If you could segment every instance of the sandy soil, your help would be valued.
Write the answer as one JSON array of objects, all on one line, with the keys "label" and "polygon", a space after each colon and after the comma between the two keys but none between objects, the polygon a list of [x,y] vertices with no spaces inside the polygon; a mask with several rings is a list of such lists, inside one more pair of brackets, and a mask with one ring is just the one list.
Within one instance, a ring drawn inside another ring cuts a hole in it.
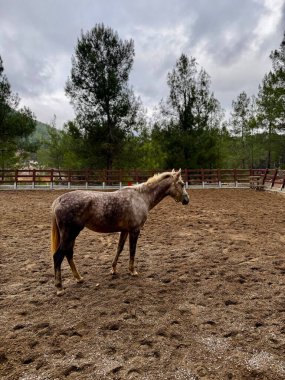
[{"label": "sandy soil", "polygon": [[82,284],[75,283],[66,261],[63,266],[65,293],[61,298],[55,295],[52,264],[49,252],[50,204],[59,195],[59,191],[0,191],[0,270],[1,276],[0,307],[0,378],[10,380],[113,379],[176,379],[180,380],[215,379],[285,379],[285,233],[285,197],[280,194],[250,190],[190,190],[191,204],[185,207],[167,198],[151,212],[138,243],[137,256],[138,278],[128,275],[128,246],[121,255],[116,278],[109,274],[118,239],[118,234],[99,235],[85,229],[76,240],[75,260],[86,281]]}]

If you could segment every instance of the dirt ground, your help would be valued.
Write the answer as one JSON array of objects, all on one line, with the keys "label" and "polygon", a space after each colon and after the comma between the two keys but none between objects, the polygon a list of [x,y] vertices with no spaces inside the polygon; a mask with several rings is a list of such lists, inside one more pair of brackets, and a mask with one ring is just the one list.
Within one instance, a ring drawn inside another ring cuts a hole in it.
[{"label": "dirt ground", "polygon": [[74,258],[85,281],[82,285],[76,283],[66,262],[63,266],[64,295],[57,298],[53,280],[53,268],[49,251],[50,207],[53,200],[59,195],[60,191],[0,191],[0,198],[0,307],[0,378],[10,380],[115,379],[171,379],[184,380],[213,379],[285,379],[285,196],[276,193],[229,189],[190,190],[190,204],[185,207],[167,198],[152,211],[139,239],[136,260],[139,277],[133,277],[128,274],[128,245],[123,252],[118,265],[119,274],[114,277],[109,273],[119,234],[98,234],[84,229],[77,239]]}]

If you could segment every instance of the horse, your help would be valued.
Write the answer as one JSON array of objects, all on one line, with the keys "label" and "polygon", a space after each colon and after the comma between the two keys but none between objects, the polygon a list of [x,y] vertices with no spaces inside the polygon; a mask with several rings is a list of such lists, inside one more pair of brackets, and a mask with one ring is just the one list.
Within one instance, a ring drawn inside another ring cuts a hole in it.
[{"label": "horse", "polygon": [[137,241],[141,230],[147,219],[148,212],[167,196],[172,197],[176,202],[180,202],[184,205],[189,204],[189,197],[179,169],[176,173],[173,168],[172,172],[166,172],[155,175],[142,184],[126,187],[113,192],[103,192],[83,190],[77,190],[63,194],[53,201],[52,208],[51,249],[53,257],[55,284],[58,296],[63,293],[61,270],[62,260],[66,257],[74,277],[79,284],[84,280],[78,272],[73,259],[73,251],[76,238],[84,227],[96,232],[103,233],[120,232],[116,255],[112,263],[111,272],[114,276],[117,272],[117,263],[127,238],[129,234],[129,273],[134,276],[138,275],[134,265]]}]

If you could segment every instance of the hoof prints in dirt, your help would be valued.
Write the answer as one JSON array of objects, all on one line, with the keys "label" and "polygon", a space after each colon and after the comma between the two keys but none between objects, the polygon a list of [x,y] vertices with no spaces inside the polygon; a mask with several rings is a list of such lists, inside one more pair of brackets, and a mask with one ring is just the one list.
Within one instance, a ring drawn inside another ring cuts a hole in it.
[{"label": "hoof prints in dirt", "polygon": [[205,379],[268,380],[285,379],[284,281],[285,261],[283,252],[285,199],[279,195],[265,192],[261,194],[248,190],[194,190],[189,193],[192,202],[186,209],[167,199],[152,211],[138,242],[137,265],[140,275],[135,278],[128,275],[128,254],[126,249],[121,255],[116,277],[109,274],[118,239],[117,234],[100,235],[84,230],[76,240],[75,259],[86,283],[76,285],[66,262],[62,269],[65,289],[64,297],[56,297],[53,282],[52,262],[49,254],[50,206],[59,192],[1,192],[0,211],[5,217],[0,220],[1,239],[0,346],[0,378],[6,380],[107,379],[165,379],[196,380]]}]

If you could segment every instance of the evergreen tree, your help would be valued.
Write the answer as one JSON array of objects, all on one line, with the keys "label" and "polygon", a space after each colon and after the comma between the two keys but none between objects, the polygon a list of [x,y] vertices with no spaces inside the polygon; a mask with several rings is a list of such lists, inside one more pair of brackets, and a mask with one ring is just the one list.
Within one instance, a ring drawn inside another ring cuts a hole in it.
[{"label": "evergreen tree", "polygon": [[[273,72],[275,76],[276,87],[280,92],[280,96],[284,95],[285,87],[285,32],[281,43],[280,48],[271,52],[270,57],[272,61],[273,68]],[[285,112],[284,109],[283,107],[283,112]]]},{"label": "evergreen tree", "polygon": [[134,55],[134,41],[122,41],[116,32],[100,23],[84,35],[83,31],[78,41],[72,61],[72,67],[71,76],[66,83],[66,93],[70,98],[76,113],[76,121],[82,136],[85,140],[89,158],[89,165],[112,168],[122,148],[127,136],[135,125],[135,119],[139,105],[128,85],[130,71],[132,67]]},{"label": "evergreen tree", "polygon": [[254,130],[256,127],[256,102],[255,97],[249,97],[244,90],[238,95],[237,99],[232,102],[232,107],[233,109],[231,114],[230,125],[233,136],[234,136],[237,165],[234,165],[244,168],[253,167],[254,153],[254,139],[253,141]]},{"label": "evergreen tree", "polygon": [[264,130],[266,135],[267,161],[267,167],[271,167],[273,162],[277,158],[272,156],[275,152],[276,141],[280,132],[284,134],[285,128],[285,34],[284,37],[279,48],[271,53],[270,57],[272,61],[272,69],[269,73],[265,75],[262,84],[259,88],[258,101],[258,109],[259,113],[258,118],[260,126]]},{"label": "evergreen tree", "polygon": [[189,58],[183,53],[176,63],[175,67],[172,72],[168,74],[168,84],[170,91],[169,97],[166,102],[161,104],[161,111],[164,119],[163,122],[164,126],[161,130],[161,139],[167,153],[167,158],[164,166],[171,167],[178,166],[195,168],[198,167],[214,167],[218,158],[217,140],[218,130],[222,117],[222,112],[219,102],[215,99],[214,94],[210,92],[210,78],[204,69],[198,70],[198,66],[195,58]]},{"label": "evergreen tree", "polygon": [[[19,96],[13,93],[9,82],[4,72],[3,62],[0,55],[0,154],[1,168],[3,169],[9,165],[13,166],[23,158],[25,158],[25,152],[32,147],[27,143],[26,139],[35,129],[36,123],[35,118],[31,111],[26,107],[18,109],[20,100]],[[16,153],[20,153],[17,156]]]}]

